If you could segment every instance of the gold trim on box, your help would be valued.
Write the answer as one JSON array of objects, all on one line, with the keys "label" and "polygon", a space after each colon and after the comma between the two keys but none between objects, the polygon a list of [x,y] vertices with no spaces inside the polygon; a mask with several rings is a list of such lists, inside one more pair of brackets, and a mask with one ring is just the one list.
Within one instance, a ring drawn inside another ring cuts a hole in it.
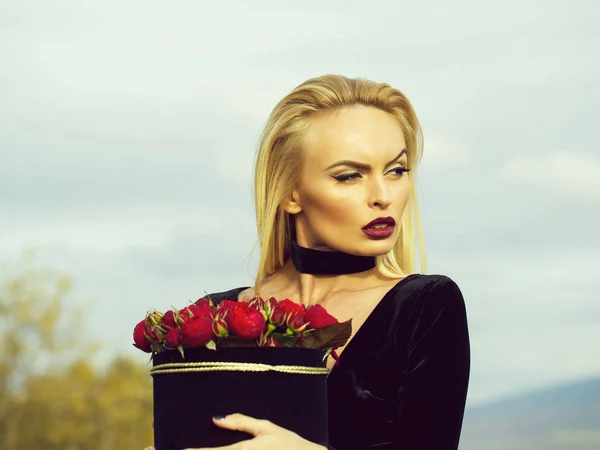
[{"label": "gold trim on box", "polygon": [[266,372],[270,371],[294,374],[321,375],[328,375],[330,371],[326,368],[312,367],[307,366],[273,365],[258,363],[220,362],[199,362],[191,363],[169,363],[156,366],[150,369],[150,374],[153,376],[158,374],[181,373],[203,372],[216,371],[231,371],[254,372]]}]

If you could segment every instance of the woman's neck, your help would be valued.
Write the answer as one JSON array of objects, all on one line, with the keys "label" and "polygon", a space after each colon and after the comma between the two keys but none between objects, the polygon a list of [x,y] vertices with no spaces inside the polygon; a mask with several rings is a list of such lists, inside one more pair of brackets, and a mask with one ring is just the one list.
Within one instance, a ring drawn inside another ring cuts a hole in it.
[{"label": "woman's neck", "polygon": [[296,268],[292,260],[288,260],[282,267],[266,281],[268,285],[268,291],[276,293],[280,292],[300,303],[307,306],[320,303],[332,295],[344,291],[358,291],[371,288],[390,280],[389,278],[381,275],[376,267],[362,272],[334,275],[327,275],[300,273]]}]

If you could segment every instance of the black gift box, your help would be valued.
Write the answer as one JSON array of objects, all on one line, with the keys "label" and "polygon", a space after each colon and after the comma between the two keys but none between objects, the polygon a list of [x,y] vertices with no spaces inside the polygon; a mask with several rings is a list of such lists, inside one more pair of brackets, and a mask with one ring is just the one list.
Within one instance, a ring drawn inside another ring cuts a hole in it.
[{"label": "black gift box", "polygon": [[[225,347],[216,351],[205,348],[185,349],[185,360],[177,350],[161,352],[154,356],[152,369],[154,400],[154,442],[156,450],[178,450],[190,447],[215,447],[228,445],[253,437],[247,433],[219,428],[212,421],[213,416],[241,413],[259,419],[265,419],[294,432],[312,442],[328,446],[327,376],[323,351],[312,349],[284,347]],[[207,363],[224,363],[211,365]]]}]

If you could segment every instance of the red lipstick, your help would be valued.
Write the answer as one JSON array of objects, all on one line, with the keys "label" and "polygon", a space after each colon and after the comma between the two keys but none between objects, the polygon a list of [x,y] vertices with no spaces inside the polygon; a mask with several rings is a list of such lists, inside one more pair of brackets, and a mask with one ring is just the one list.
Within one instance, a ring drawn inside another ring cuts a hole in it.
[{"label": "red lipstick", "polygon": [[368,224],[362,228],[363,232],[368,236],[372,238],[379,239],[383,239],[388,237],[392,235],[395,229],[395,222],[394,218],[390,217],[379,217]]}]

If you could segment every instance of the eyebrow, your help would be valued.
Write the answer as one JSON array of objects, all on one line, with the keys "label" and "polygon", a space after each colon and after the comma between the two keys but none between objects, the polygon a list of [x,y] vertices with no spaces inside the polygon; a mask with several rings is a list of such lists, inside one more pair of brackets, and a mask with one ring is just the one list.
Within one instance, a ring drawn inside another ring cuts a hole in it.
[{"label": "eyebrow", "polygon": [[[325,170],[329,170],[336,167],[341,166],[346,166],[358,169],[367,170],[371,169],[370,165],[354,161],[348,160],[343,160],[335,163],[327,167]],[[407,154],[407,150],[403,149],[395,158],[388,162],[385,166],[386,167],[398,161],[403,155]]]}]

